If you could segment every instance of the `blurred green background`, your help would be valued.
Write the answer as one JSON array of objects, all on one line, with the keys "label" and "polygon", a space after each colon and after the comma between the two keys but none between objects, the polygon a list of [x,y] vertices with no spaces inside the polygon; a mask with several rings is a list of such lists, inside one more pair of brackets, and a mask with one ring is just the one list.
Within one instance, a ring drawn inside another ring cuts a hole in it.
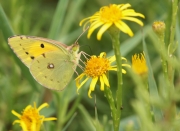
[{"label": "blurred green background", "polygon": [[[62,130],[73,131],[91,131],[95,130],[93,123],[95,116],[95,94],[96,96],[96,103],[99,120],[103,126],[106,126],[106,130],[108,131],[112,130],[112,120],[109,106],[103,92],[99,90],[98,86],[92,94],[93,98],[91,100],[87,95],[89,84],[86,84],[79,92],[79,96],[77,93],[74,79],[77,75],[75,74],[69,85],[62,92],[58,92],[47,89],[38,84],[33,78],[27,69],[14,54],[7,43],[7,38],[13,35],[25,35],[36,36],[54,39],[69,45],[73,44],[82,31],[82,27],[79,26],[79,22],[84,18],[93,15],[101,7],[113,3],[117,4],[126,3],[130,3],[135,11],[145,15],[145,19],[142,19],[145,27],[141,27],[135,23],[131,22],[127,22],[135,35],[131,38],[126,34],[121,33],[120,39],[121,43],[121,49],[122,55],[128,59],[129,63],[133,54],[143,52],[142,43],[142,37],[145,37],[153,70],[155,78],[156,80],[160,76],[159,72],[161,71],[160,59],[153,44],[156,40],[152,36],[153,33],[151,27],[152,23],[156,20],[164,20],[168,26],[169,21],[166,21],[170,12],[170,4],[168,0],[117,0],[59,0],[0,0],[1,8],[1,17],[3,9],[8,21],[0,21],[1,30],[0,31],[0,111],[0,131],[20,130],[20,128],[17,124],[13,126],[12,123],[17,118],[11,114],[11,110],[13,109],[20,113],[27,105],[31,104],[35,101],[39,107],[39,105],[45,102],[49,103],[50,107],[42,110],[41,114],[45,115],[46,117],[53,116],[58,117],[58,121],[44,123],[44,128],[48,131]],[[81,47],[80,49],[91,55],[99,55],[102,51],[106,52],[109,56],[113,54],[111,40],[107,32],[103,34],[101,42],[96,39],[97,29],[92,35],[90,39],[87,39],[87,32],[78,41]],[[129,122],[129,120],[135,119],[135,114],[131,105],[132,100],[135,98],[134,92],[135,88],[133,81],[128,74],[122,76],[124,81],[123,88],[123,101],[122,122],[121,131]],[[112,72],[110,75],[110,84],[114,94],[116,89],[117,79],[116,73]],[[81,69],[77,69],[79,73],[81,73]]]}]

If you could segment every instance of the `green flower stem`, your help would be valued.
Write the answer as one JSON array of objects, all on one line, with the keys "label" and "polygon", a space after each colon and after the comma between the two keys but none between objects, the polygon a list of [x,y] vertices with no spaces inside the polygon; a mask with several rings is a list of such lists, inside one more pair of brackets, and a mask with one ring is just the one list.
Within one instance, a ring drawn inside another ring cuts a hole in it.
[{"label": "green flower stem", "polygon": [[[169,52],[169,57],[173,59],[173,54],[176,49],[177,45],[176,47],[176,42],[174,42],[175,31],[176,21],[177,16],[178,4],[178,0],[173,0],[172,3],[172,18],[171,29],[170,40],[168,54]],[[172,83],[174,79],[174,70],[172,66],[171,67],[171,63],[167,63],[169,64],[169,71],[168,69],[169,73],[169,78]]]},{"label": "green flower stem", "polygon": [[[170,40],[168,50],[168,54],[170,58],[170,59],[174,59],[174,55],[173,54],[177,47],[176,42],[174,42],[175,32],[176,20],[177,16],[178,4],[178,0],[173,0],[172,3],[172,17],[171,22],[172,20],[171,25],[171,29],[170,29],[171,31],[170,36]],[[173,87],[172,91],[174,88],[173,84],[174,78],[174,70],[172,65],[169,61],[168,64],[168,73],[169,79],[171,83],[172,89]]]},{"label": "green flower stem", "polygon": [[[173,54],[177,47],[176,42],[174,42],[175,32],[176,20],[177,16],[178,4],[178,0],[173,0],[172,3],[172,17],[171,22],[172,20],[171,25],[171,29],[170,29],[171,31],[170,36],[170,40],[169,44],[168,53],[170,58],[173,59],[174,55],[173,57]],[[171,85],[173,85],[174,77],[174,71],[173,67],[169,61],[168,66],[169,79],[171,83]]]},{"label": "green flower stem", "polygon": [[171,31],[170,35],[169,50],[168,51],[170,52],[168,52],[170,56],[172,56],[177,46],[175,42],[174,43],[175,32],[176,26],[176,22],[178,7],[178,0],[173,0],[172,3],[172,12],[171,17],[172,15],[171,22],[172,20],[170,30]]},{"label": "green flower stem", "polygon": [[[169,61],[167,66],[167,57],[168,59],[166,48],[165,50],[164,36],[164,32],[163,34],[159,34],[158,36],[159,40],[158,40],[161,47],[160,48],[161,61],[162,65],[163,73],[167,86],[164,86],[167,88],[164,88],[164,93],[165,91],[168,97],[167,99],[172,98],[172,96],[171,96],[174,89],[173,80],[174,73],[173,69],[174,70],[170,62]],[[174,119],[175,118],[176,106],[174,102],[169,106],[169,110],[168,108],[167,111],[164,112],[164,116],[167,121],[170,121]],[[172,112],[171,116],[170,114],[169,116],[169,112]]]},{"label": "green flower stem", "polygon": [[170,84],[168,76],[168,70],[167,59],[168,55],[167,57],[167,52],[165,47],[164,36],[164,32],[158,34],[157,33],[158,39],[159,37],[158,42],[160,46],[160,49],[161,61],[163,72],[164,77],[167,84],[167,89],[164,90],[167,92],[169,92],[170,86]]},{"label": "green flower stem", "polygon": [[65,122],[67,122],[69,119],[70,121],[70,119],[73,115],[75,112],[75,111],[77,108],[82,98],[82,94],[84,93],[80,93],[77,97],[73,105],[69,111],[68,112],[65,118]]},{"label": "green flower stem", "polygon": [[105,91],[104,89],[105,96],[107,99],[110,106],[110,107],[112,114],[113,121],[114,131],[118,131],[118,128],[114,128],[116,127],[116,118],[117,120],[116,115],[116,109],[114,101],[112,94],[112,93],[109,87],[105,86]]},{"label": "green flower stem", "polygon": [[[145,93],[144,94],[148,94],[146,95],[148,96],[146,101],[146,98],[144,102],[145,106],[146,110],[147,110],[147,114],[149,117],[147,118],[151,118],[152,121],[154,121],[154,119],[151,113],[151,109],[150,98],[149,89],[148,82],[148,78],[147,77],[145,78],[142,77],[142,79],[144,83],[143,82],[144,86],[143,86],[145,89],[140,88],[144,91],[141,91]],[[143,95],[143,94],[142,94],[142,95]]]},{"label": "green flower stem", "polygon": [[111,36],[113,47],[116,58],[117,68],[118,84],[117,92],[116,97],[116,103],[117,101],[116,105],[117,103],[116,108],[116,116],[115,127],[116,125],[115,129],[118,129],[120,124],[121,111],[122,103],[122,83],[123,85],[122,76],[122,65],[121,58],[120,47],[119,36],[120,32],[119,29],[114,26],[111,26],[109,30],[109,33]]},{"label": "green flower stem", "polygon": [[[173,0],[172,3],[172,12],[171,16],[172,16],[171,22],[172,20],[171,24],[171,28],[170,39],[168,51],[168,56],[169,54],[170,59],[174,59],[174,55],[173,54],[177,47],[175,40],[174,42],[175,32],[176,20],[177,16],[178,4],[178,0]],[[175,69],[173,67],[172,63],[168,62],[168,76],[170,83],[170,98],[172,98],[174,89],[174,73]],[[171,118],[172,120],[175,119],[176,113],[176,106],[175,102],[172,102],[170,109],[172,113],[172,117]]]}]

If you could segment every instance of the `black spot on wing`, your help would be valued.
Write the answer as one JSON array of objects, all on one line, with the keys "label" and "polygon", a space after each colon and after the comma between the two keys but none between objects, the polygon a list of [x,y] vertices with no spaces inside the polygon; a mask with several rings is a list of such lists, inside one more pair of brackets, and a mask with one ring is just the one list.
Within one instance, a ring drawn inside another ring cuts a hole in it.
[{"label": "black spot on wing", "polygon": [[28,55],[30,53],[26,52],[24,52]]},{"label": "black spot on wing", "polygon": [[44,48],[45,47],[43,43],[39,46],[42,48]]},{"label": "black spot on wing", "polygon": [[44,53],[41,55],[45,58],[46,58],[45,54]]},{"label": "black spot on wing", "polygon": [[35,57],[33,56],[30,57],[33,61]]}]

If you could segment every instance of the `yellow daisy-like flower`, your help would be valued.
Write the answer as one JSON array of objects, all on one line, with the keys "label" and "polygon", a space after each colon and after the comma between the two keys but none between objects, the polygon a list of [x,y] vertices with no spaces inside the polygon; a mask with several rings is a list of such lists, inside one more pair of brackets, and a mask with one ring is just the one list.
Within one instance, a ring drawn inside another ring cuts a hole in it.
[{"label": "yellow daisy-like flower", "polygon": [[12,124],[19,123],[22,128],[23,131],[40,131],[41,126],[45,120],[46,121],[56,120],[58,119],[54,117],[46,118],[45,117],[45,116],[40,115],[39,112],[42,108],[46,107],[49,105],[46,103],[42,104],[39,108],[36,108],[36,103],[34,103],[34,107],[33,107],[30,105],[27,106],[22,113],[22,115],[13,110],[12,109],[12,114],[13,114],[19,118],[19,120],[15,120]]},{"label": "yellow daisy-like flower", "polygon": [[146,75],[148,71],[148,69],[146,63],[145,57],[143,53],[139,54],[136,54],[132,56],[132,68],[135,72],[136,73],[140,75]]},{"label": "yellow daisy-like flower", "polygon": [[[109,57],[111,58],[106,58],[106,53],[104,52],[102,52],[98,57],[94,55],[88,60],[87,61],[85,64],[86,65],[85,68],[84,72],[75,79],[76,80],[77,92],[91,77],[92,79],[88,93],[88,95],[91,99],[91,92],[94,91],[97,81],[100,80],[100,90],[104,91],[104,83],[107,87],[111,87],[110,86],[108,79],[106,75],[108,71],[112,70],[113,71],[117,71],[117,67],[116,65],[112,66],[111,63],[112,63],[116,60],[115,57],[116,56]],[[87,77],[81,82],[80,83],[81,79],[85,76]],[[121,72],[125,74],[126,72],[123,68]],[[124,66],[128,66],[130,65],[124,64],[121,65]],[[123,57],[122,58],[123,60],[127,60]]]},{"label": "yellow daisy-like flower", "polygon": [[101,26],[101,27],[97,35],[97,39],[100,40],[102,36],[103,33],[107,30],[113,25],[117,27],[118,29],[127,34],[130,36],[133,36],[133,33],[129,27],[123,20],[127,20],[135,22],[140,25],[143,26],[143,22],[136,18],[134,18],[138,16],[139,17],[145,18],[143,14],[135,12],[133,9],[126,9],[132,6],[128,3],[127,4],[123,4],[115,5],[117,4],[112,4],[108,6],[103,6],[105,7],[100,8],[100,10],[94,14],[94,15],[84,19],[80,22],[80,27],[85,21],[84,28],[90,23],[90,27],[88,33],[88,37],[89,39],[91,35],[95,29]]}]

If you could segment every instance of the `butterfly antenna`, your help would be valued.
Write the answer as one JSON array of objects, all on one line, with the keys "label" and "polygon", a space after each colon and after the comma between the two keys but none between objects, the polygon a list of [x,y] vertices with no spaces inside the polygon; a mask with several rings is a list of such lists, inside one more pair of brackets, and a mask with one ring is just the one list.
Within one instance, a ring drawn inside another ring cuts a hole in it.
[{"label": "butterfly antenna", "polygon": [[77,42],[82,35],[89,29],[89,25],[79,36],[75,42],[76,44]]}]

